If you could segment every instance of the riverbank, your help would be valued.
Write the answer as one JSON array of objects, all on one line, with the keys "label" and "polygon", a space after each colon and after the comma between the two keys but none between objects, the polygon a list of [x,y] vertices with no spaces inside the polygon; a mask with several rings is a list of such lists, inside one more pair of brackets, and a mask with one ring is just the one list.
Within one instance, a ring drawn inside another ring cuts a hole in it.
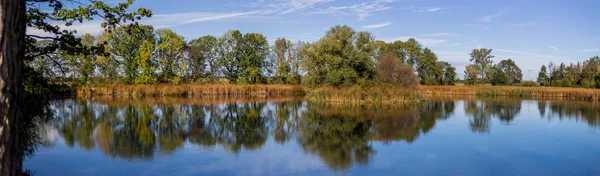
[{"label": "riverbank", "polygon": [[81,86],[77,88],[77,97],[84,97],[105,96],[118,97],[202,97],[204,98],[218,96],[237,97],[294,97],[306,95],[307,99],[313,101],[324,102],[358,104],[389,103],[410,103],[419,102],[425,96],[459,96],[488,97],[531,98],[542,99],[560,99],[573,100],[600,101],[600,89],[568,88],[542,87],[491,86],[420,86],[418,90],[401,88],[392,86],[352,87],[337,88],[333,87],[325,87],[309,89],[299,85],[243,85],[221,84],[186,84],[174,85],[170,84],[140,85],[116,84],[112,85]]},{"label": "riverbank", "polygon": [[106,96],[127,97],[176,96],[196,97],[213,96],[246,97],[261,97],[284,96],[298,96],[306,94],[303,87],[298,85],[243,85],[221,84],[184,84],[174,85],[170,84],[138,85],[114,84],[114,85],[81,86],[77,88],[77,96],[80,97]]},{"label": "riverbank", "polygon": [[538,98],[543,99],[547,98],[556,99],[579,100],[594,101],[600,101],[600,89],[570,88],[544,87],[527,87],[505,86],[421,86],[420,89],[422,94],[426,95],[459,96],[495,97],[505,97],[528,98]]}]

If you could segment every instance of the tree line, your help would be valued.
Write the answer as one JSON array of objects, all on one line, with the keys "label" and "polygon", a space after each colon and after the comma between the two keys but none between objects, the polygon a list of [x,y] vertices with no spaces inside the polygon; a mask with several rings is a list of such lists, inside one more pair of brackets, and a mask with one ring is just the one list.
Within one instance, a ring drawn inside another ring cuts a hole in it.
[{"label": "tree line", "polygon": [[[37,56],[27,63],[35,72],[52,81],[80,85],[104,83],[149,84],[160,83],[215,83],[226,82],[234,84],[303,84],[309,86],[349,86],[363,84],[369,82],[381,82],[398,85],[409,86],[421,84],[432,85],[454,85],[456,78],[455,68],[447,62],[439,61],[436,54],[428,48],[424,48],[414,39],[388,43],[376,40],[370,32],[358,32],[347,26],[333,26],[325,35],[315,42],[292,41],[284,38],[278,38],[271,47],[265,36],[259,33],[243,33],[237,30],[231,30],[220,36],[207,35],[187,41],[184,37],[169,29],[156,29],[149,25],[125,25],[95,36],[86,33],[78,38],[82,47],[92,48],[96,47],[106,52],[82,52],[78,53],[62,51]],[[39,40],[34,43],[38,47],[55,44],[52,40]]]},{"label": "tree line", "polygon": [[600,88],[600,56],[595,56],[583,62],[572,63],[569,65],[565,65],[564,63],[556,64],[552,62],[549,63],[548,66],[542,64],[537,80],[540,84],[545,86],[562,87],[567,87],[578,86],[586,88]]}]

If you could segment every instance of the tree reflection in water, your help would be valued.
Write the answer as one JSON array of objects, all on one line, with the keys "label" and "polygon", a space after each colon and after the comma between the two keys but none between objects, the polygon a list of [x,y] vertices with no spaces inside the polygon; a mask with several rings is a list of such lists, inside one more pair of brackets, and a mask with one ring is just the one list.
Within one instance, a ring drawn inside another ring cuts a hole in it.
[{"label": "tree reflection in water", "polygon": [[521,110],[521,100],[489,100],[485,101],[465,101],[464,110],[467,115],[471,117],[470,122],[469,120],[470,127],[473,132],[484,133],[489,133],[490,131],[491,122],[492,118],[496,118],[500,120],[503,124],[510,124],[514,118],[518,115]]},{"label": "tree reflection in water", "polygon": [[[438,121],[450,118],[456,107],[455,101],[432,101],[414,105],[398,106],[373,105],[367,106],[349,106],[330,104],[311,103],[300,100],[289,100],[277,102],[241,101],[236,102],[186,103],[146,103],[142,102],[130,103],[101,103],[97,101],[81,100],[65,100],[52,103],[51,108],[55,117],[53,121],[39,127],[42,145],[51,146],[58,140],[49,134],[58,133],[66,145],[87,150],[97,148],[107,156],[130,160],[150,160],[156,155],[169,155],[181,148],[187,143],[205,148],[219,147],[236,154],[245,150],[260,150],[271,136],[275,143],[284,144],[294,140],[306,152],[319,157],[328,167],[338,170],[344,170],[356,165],[367,164],[376,152],[372,146],[373,142],[380,142],[386,145],[395,142],[413,143],[433,129]],[[470,118],[470,128],[475,132],[490,132],[491,119],[496,118],[503,123],[510,123],[521,110],[521,101],[464,101],[464,111]],[[599,113],[594,110],[597,105],[569,103],[561,104],[545,102],[539,102],[538,107],[541,114],[554,113],[558,117],[582,119],[592,126],[599,127]]]}]

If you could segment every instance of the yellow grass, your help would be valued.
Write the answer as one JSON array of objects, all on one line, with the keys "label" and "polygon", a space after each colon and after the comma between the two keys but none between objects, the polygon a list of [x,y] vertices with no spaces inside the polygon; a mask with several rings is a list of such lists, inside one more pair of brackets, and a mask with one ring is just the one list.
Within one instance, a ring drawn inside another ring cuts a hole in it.
[{"label": "yellow grass", "polygon": [[290,96],[305,95],[304,91],[302,87],[297,85],[243,85],[221,84],[182,84],[178,85],[166,84],[144,85],[113,84],[113,85],[82,86],[77,88],[77,94],[79,97],[100,96],[134,97],[155,96],[186,96],[190,97],[203,96],[219,96],[242,97],[254,97],[283,96]]},{"label": "yellow grass", "polygon": [[308,95],[308,99],[312,101],[321,102],[339,103],[352,104],[373,104],[380,103],[384,104],[393,103],[401,103],[399,104],[419,102],[421,99],[421,97],[418,90],[414,90],[406,89],[395,87],[381,87],[371,87],[367,88],[351,87],[344,88],[324,87],[315,89],[310,91]]},{"label": "yellow grass", "polygon": [[510,97],[535,98],[556,98],[574,100],[579,100],[596,101],[600,100],[600,89],[570,88],[540,87],[526,87],[504,86],[420,86],[421,93],[427,95],[450,95],[486,97],[503,97],[501,96]]}]

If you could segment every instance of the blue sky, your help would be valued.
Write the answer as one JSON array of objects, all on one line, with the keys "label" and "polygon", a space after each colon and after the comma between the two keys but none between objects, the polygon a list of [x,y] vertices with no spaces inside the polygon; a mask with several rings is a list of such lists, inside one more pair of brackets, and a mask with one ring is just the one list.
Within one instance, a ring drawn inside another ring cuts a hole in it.
[{"label": "blue sky", "polygon": [[[600,1],[596,0],[439,0],[256,0],[223,0],[219,1],[205,0],[137,0],[134,6],[150,8],[155,16],[142,22],[154,25],[158,28],[171,28],[188,40],[205,35],[219,36],[231,29],[237,29],[243,32],[256,32],[264,34],[271,42],[280,36],[292,40],[316,41],[331,27],[338,24],[352,26],[355,30],[371,32],[377,39],[386,41],[403,40],[413,37],[437,54],[440,60],[449,61],[457,70],[462,78],[465,65],[469,64],[469,52],[474,48],[484,47],[494,49],[495,61],[511,58],[520,66],[524,74],[524,79],[529,79],[529,69],[534,80],[541,65],[552,61],[558,63],[563,62],[568,63],[586,60],[595,55],[600,55]],[[99,33],[99,25],[92,23],[73,27],[82,32]]]}]

